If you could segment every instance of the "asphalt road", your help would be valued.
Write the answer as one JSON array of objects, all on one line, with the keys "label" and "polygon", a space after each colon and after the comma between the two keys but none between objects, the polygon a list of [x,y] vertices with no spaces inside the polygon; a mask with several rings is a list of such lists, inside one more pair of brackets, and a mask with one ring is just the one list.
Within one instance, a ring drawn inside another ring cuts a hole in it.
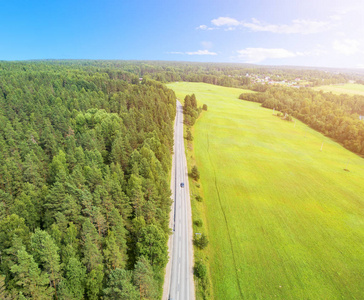
[{"label": "asphalt road", "polygon": [[[171,259],[171,268],[169,286],[169,299],[178,300],[191,300],[195,298],[193,275],[193,257],[192,234],[192,223],[190,199],[188,180],[187,165],[184,148],[183,129],[183,109],[181,103],[177,100],[177,110],[175,126],[175,136],[174,163],[172,175],[172,193],[174,197],[172,220],[171,224],[173,231],[170,253]],[[184,183],[184,187],[181,187],[181,183]]]}]

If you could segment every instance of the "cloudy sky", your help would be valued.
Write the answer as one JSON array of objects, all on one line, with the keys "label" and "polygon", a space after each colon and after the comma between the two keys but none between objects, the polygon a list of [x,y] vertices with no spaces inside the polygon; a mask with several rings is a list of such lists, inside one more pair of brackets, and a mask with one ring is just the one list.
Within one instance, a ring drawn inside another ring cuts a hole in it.
[{"label": "cloudy sky", "polygon": [[255,63],[260,64],[364,68],[364,0],[359,0],[269,0],[187,0],[181,1],[163,0],[132,0],[44,1],[8,1],[0,0],[0,60],[49,59],[134,59]]}]

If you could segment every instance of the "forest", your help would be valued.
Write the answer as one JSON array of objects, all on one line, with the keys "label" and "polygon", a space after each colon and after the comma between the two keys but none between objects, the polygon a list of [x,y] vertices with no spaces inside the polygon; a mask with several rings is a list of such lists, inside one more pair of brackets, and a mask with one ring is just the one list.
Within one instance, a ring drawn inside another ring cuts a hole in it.
[{"label": "forest", "polygon": [[[37,61],[36,65],[42,64],[46,68],[60,68],[77,69],[81,67],[85,72],[92,73],[96,73],[101,70],[112,79],[116,79],[127,80],[134,83],[140,78],[149,78],[164,83],[180,81],[193,82],[202,82],[221,86],[247,88],[254,88],[254,84],[249,77],[245,76],[248,74],[263,78],[268,76],[273,80],[281,80],[292,81],[299,77],[302,80],[306,81],[307,85],[312,86],[345,83],[349,80],[359,81],[364,79],[364,75],[353,70],[331,69],[322,69],[295,67],[269,66],[262,66],[249,64],[233,63],[212,63],[190,62],[156,61],[135,61],[109,60],[44,60],[42,61]],[[34,66],[25,60],[24,62],[17,62],[18,68],[22,67],[27,70],[31,70]]]},{"label": "forest", "polygon": [[165,265],[167,261],[167,241],[169,234],[168,221],[171,203],[169,181],[173,143],[173,125],[176,109],[174,92],[158,82],[147,78],[140,80],[133,70],[112,64],[72,61],[68,62],[35,61],[31,62],[0,62],[0,299],[160,299]]},{"label": "forest", "polygon": [[356,95],[352,96],[346,95],[335,95],[331,93],[318,92],[308,88],[299,88],[301,89],[278,87],[269,87],[265,92],[257,93],[244,93],[240,95],[240,99],[261,103],[263,107],[274,109],[290,116],[294,116],[316,130],[334,139],[353,152],[364,155],[364,122],[359,119],[359,115],[364,115],[364,96]]}]

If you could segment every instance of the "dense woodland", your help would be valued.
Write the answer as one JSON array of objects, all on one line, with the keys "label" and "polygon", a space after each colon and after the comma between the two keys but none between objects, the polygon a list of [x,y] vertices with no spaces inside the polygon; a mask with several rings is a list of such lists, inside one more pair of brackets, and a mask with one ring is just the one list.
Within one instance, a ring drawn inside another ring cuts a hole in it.
[{"label": "dense woodland", "polygon": [[175,93],[156,81],[145,79],[141,82],[135,72],[110,64],[105,68],[102,63],[76,62],[0,62],[0,299],[160,299],[164,268],[167,260],[168,219],[171,205],[169,182],[169,175],[173,142],[173,124],[175,111]]},{"label": "dense woodland", "polygon": [[[250,78],[246,76],[248,74],[258,76],[262,78],[269,76],[273,80],[279,81],[283,80],[292,81],[298,78],[307,81],[307,85],[314,86],[328,84],[333,84],[344,83],[351,79],[363,78],[362,75],[334,70],[326,71],[315,69],[307,69],[286,67],[260,66],[248,64],[208,63],[176,62],[140,62],[128,68],[141,77],[146,75],[156,80],[163,82],[185,81],[190,82],[200,82],[229,87],[250,87],[253,83]],[[105,65],[109,62],[103,62]]]},{"label": "dense woodland", "polygon": [[262,103],[262,106],[280,111],[286,114],[291,115],[299,119],[311,127],[336,140],[341,143],[348,149],[359,154],[364,155],[364,122],[359,119],[359,115],[364,115],[364,96],[335,95],[331,93],[318,92],[311,89],[305,88],[296,89],[294,88],[272,87],[261,93],[251,93],[253,94],[244,93],[240,95],[240,99]]},{"label": "dense woodland", "polygon": [[364,74],[355,72],[350,70],[331,69],[325,70],[310,68],[280,67],[278,66],[261,66],[249,64],[219,63],[175,62],[151,61],[128,61],[80,60],[76,61],[70,60],[48,60],[46,61],[37,61],[35,63],[25,62],[17,62],[18,67],[30,71],[40,65],[47,69],[51,68],[56,69],[66,68],[76,70],[80,68],[88,73],[97,73],[100,71],[108,75],[110,79],[120,79],[135,83],[140,78],[149,78],[163,83],[179,81],[196,82],[201,82],[230,87],[241,87],[250,88],[253,84],[247,74],[253,74],[262,78],[269,76],[273,80],[281,80],[292,81],[298,78],[305,81],[311,86],[344,83],[350,80],[364,80]]}]

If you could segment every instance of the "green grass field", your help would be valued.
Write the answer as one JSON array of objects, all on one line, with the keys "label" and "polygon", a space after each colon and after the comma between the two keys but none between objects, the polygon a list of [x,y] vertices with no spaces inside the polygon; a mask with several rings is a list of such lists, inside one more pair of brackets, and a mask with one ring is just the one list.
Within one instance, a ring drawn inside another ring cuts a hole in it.
[{"label": "green grass field", "polygon": [[364,95],[364,85],[358,84],[351,84],[346,84],[338,85],[334,85],[318,86],[313,89],[318,91],[322,90],[325,92],[331,92],[334,94],[340,94],[359,95]]},{"label": "green grass field", "polygon": [[[208,111],[195,123],[194,142],[196,161],[200,171],[209,240],[208,252],[214,299],[364,299],[364,159],[352,153],[298,121],[296,123],[284,121],[273,115],[271,110],[264,109],[257,104],[237,99],[242,90],[199,83],[182,83],[168,84],[182,100],[186,94],[195,93],[199,104],[207,103]],[[323,150],[319,151],[323,142]]]}]

